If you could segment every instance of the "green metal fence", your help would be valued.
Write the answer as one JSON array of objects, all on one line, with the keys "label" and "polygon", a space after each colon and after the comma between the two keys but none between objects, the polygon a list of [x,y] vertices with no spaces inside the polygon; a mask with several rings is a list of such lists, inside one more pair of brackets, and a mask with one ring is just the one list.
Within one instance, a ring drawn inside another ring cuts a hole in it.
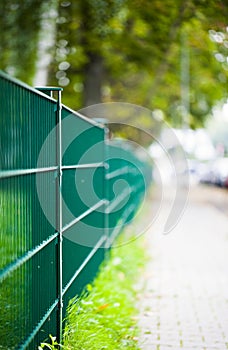
[{"label": "green metal fence", "polygon": [[34,89],[0,72],[0,133],[1,137],[0,168],[0,234],[1,248],[0,263],[1,267],[0,278],[1,285],[0,298],[0,349],[33,349],[50,334],[56,335],[61,338],[63,320],[69,300],[75,295],[80,293],[85,285],[92,280],[108,249],[125,224],[130,222],[143,198],[150,179],[151,168],[139,160],[123,142],[108,139],[108,128],[61,105],[61,88],[40,88]]}]

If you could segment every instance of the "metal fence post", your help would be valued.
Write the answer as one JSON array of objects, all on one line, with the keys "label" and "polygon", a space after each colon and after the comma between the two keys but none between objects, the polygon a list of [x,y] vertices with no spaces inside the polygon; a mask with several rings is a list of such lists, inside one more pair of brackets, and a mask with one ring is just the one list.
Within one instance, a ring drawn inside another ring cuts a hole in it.
[{"label": "metal fence post", "polygon": [[63,227],[62,220],[62,129],[61,124],[62,120],[61,113],[62,108],[61,101],[61,93],[63,90],[63,88],[57,87],[36,87],[36,89],[46,94],[52,98],[55,91],[57,95],[56,102],[57,100],[56,107],[56,161],[58,169],[57,173],[56,192],[56,228],[58,232],[57,253],[57,265],[56,269],[57,281],[57,295],[58,301],[57,328],[57,340],[60,344],[62,342],[63,328],[62,330],[63,318],[63,286],[62,263],[62,244],[63,240],[62,231]]},{"label": "metal fence post", "polygon": [[109,149],[108,145],[109,139],[109,129],[106,127],[105,126],[104,135],[105,135],[104,140],[104,163],[105,161],[104,170],[104,191],[106,202],[104,212],[104,232],[106,236],[105,248],[106,250],[107,251],[109,239],[109,215],[108,211],[109,199],[109,187],[107,177],[107,175],[109,171],[109,165],[107,161],[108,161],[109,155]]}]

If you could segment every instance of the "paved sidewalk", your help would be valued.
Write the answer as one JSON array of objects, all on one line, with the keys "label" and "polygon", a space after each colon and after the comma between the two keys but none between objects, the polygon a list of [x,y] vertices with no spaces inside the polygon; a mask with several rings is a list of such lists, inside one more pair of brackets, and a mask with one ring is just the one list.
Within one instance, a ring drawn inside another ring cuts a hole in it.
[{"label": "paved sidewalk", "polygon": [[151,259],[147,267],[143,281],[145,287],[139,301],[140,307],[140,316],[139,325],[142,330],[139,341],[142,350],[176,350],[180,349],[199,350],[223,350],[228,349],[228,216],[219,211],[205,200],[209,194],[205,189],[196,188],[191,191],[188,206],[182,219],[173,231],[167,235],[161,235],[161,223],[164,219],[164,212],[147,234],[147,238]]}]

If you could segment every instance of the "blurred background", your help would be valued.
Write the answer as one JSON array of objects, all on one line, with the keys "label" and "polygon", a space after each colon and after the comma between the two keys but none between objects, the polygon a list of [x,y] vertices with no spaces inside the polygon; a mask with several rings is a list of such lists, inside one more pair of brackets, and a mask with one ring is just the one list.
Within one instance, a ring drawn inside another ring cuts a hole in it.
[{"label": "blurred background", "polygon": [[[62,100],[65,105],[90,117],[109,121],[110,137],[127,138],[141,159],[149,154],[153,161],[153,175],[158,184],[149,194],[152,204],[148,208],[147,217],[137,230],[141,233],[158,217],[161,201],[166,213],[160,219],[162,226],[167,215],[166,233],[176,226],[178,231],[165,237],[169,239],[159,241],[157,246],[151,243],[151,250],[155,263],[150,270],[154,273],[151,286],[156,292],[150,298],[155,298],[158,314],[163,312],[170,325],[174,325],[172,308],[161,311],[160,305],[166,305],[166,296],[170,294],[168,302],[176,308],[178,297],[185,299],[185,291],[195,315],[202,315],[202,324],[207,326],[207,334],[216,336],[213,349],[224,349],[228,343],[227,322],[228,279],[227,259],[228,171],[228,0],[40,0],[0,0],[0,69],[12,76],[32,86],[59,86],[63,88]],[[24,223],[31,195],[18,187],[18,197],[13,198],[14,190],[4,197],[0,209],[7,203],[6,209],[12,208],[19,218],[15,219],[16,239],[20,236],[24,225],[36,226],[37,238],[42,230],[29,219]],[[21,313],[24,319],[14,327],[5,315],[10,308],[4,308],[3,335],[9,329],[16,334],[23,323],[22,333],[27,332],[27,320],[25,313]],[[15,295],[16,304],[7,301],[18,315],[28,302],[24,297],[26,289],[23,284],[20,293],[26,301],[18,305],[17,288],[7,287],[7,293]],[[8,256],[15,252],[11,223],[7,218],[9,236],[2,234]],[[37,283],[40,269],[27,283],[35,286],[31,300],[35,300],[46,283]],[[2,139],[9,134],[9,140],[19,139],[21,134],[13,129],[4,134],[7,125],[6,118],[1,118]],[[46,227],[37,205],[38,201],[35,196],[35,204],[31,201],[31,212],[40,218],[41,227]],[[207,314],[208,304],[216,317],[211,321]],[[222,326],[224,326],[221,347],[217,342]],[[205,309],[200,309],[201,302],[209,299]],[[19,117],[29,123],[32,119],[24,118],[22,110]],[[41,254],[34,263],[40,268]],[[43,310],[31,317],[38,320]],[[192,325],[197,325],[198,319],[193,317]],[[188,207],[182,217],[188,196]],[[15,121],[9,115],[9,125]],[[187,332],[193,332],[187,323]],[[173,349],[182,348],[175,343]],[[155,322],[161,324],[162,317]],[[51,296],[55,292],[51,286]],[[156,272],[158,287],[156,291]],[[191,190],[188,194],[189,182]]]},{"label": "blurred background", "polygon": [[[129,114],[120,116],[118,120],[130,124],[137,120],[142,128],[151,131],[155,128],[154,119],[167,121],[175,131],[186,153],[193,181],[209,182],[222,186],[228,186],[228,166],[226,157],[228,152],[228,84],[228,6],[227,1],[213,0],[131,0],[79,0],[75,1],[49,0],[11,0],[0,2],[0,68],[11,75],[31,85],[51,85],[64,87],[63,103],[76,110],[95,104],[107,102],[125,102],[142,106],[153,112],[142,115]],[[115,132],[121,137],[127,134],[144,146],[151,146],[151,137],[141,137],[138,131],[115,127]]]}]

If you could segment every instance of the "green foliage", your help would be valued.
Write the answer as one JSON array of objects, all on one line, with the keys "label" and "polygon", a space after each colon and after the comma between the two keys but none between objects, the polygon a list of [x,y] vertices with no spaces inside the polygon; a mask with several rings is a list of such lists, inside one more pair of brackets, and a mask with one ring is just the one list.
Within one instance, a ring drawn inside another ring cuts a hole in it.
[{"label": "green foliage", "polygon": [[4,70],[22,80],[30,84],[32,83],[36,67],[36,62],[38,51],[38,47],[39,31],[41,23],[42,5],[45,0],[10,0],[8,1],[1,1],[0,8],[0,30],[1,34],[0,49],[0,69]]},{"label": "green foliage", "polygon": [[57,343],[59,342],[56,341],[56,337],[54,337],[50,335],[49,335],[51,343],[50,344],[46,342],[40,344],[40,346],[38,346],[38,350],[47,349],[53,350],[58,349],[62,347],[63,349],[63,346]]},{"label": "green foliage", "polygon": [[189,76],[189,118],[193,127],[202,126],[216,101],[227,98],[228,63],[227,64],[228,49],[227,45],[228,35],[226,30],[228,10],[227,2],[220,0],[175,0],[107,0],[84,0],[72,1],[52,0],[47,3],[43,0],[11,0],[1,3],[0,20],[0,28],[2,35],[0,46],[0,67],[25,81],[30,83],[34,75],[38,50],[39,32],[43,16],[48,19],[51,12],[55,11],[56,23],[51,18],[50,23],[55,26],[55,43],[50,51],[52,58],[48,71],[50,85],[59,85],[64,87],[63,102],[74,109],[79,109],[89,104],[113,101],[122,101],[136,104],[153,109],[162,109],[167,119],[177,127],[182,121],[181,82],[181,53],[184,49],[188,50],[190,63]]},{"label": "green foliage", "polygon": [[[12,348],[21,341],[21,336],[25,331],[28,326],[29,320],[25,311],[29,309],[30,300],[28,297],[29,284],[26,278],[28,274],[28,265],[24,265],[14,271],[1,281],[0,285],[0,335],[1,343],[0,348],[14,349]],[[21,190],[17,192],[12,189],[7,191],[4,187],[4,180],[1,180],[0,203],[1,216],[0,219],[0,268],[3,270],[9,264],[25,252],[29,244],[30,228],[25,219],[25,212],[26,194]],[[20,281],[20,287],[18,287],[18,281]],[[15,324],[14,320],[18,320]]]},{"label": "green foliage", "polygon": [[[61,58],[58,48],[51,72],[51,84],[61,84],[61,80],[53,78],[53,72],[60,76],[57,66],[61,60],[69,62],[69,68],[62,73],[68,78],[63,99],[68,104],[73,108],[81,108],[86,102],[85,96],[87,90],[86,75],[93,63],[95,53],[100,59],[101,83],[97,88],[102,90],[100,95],[95,93],[95,102],[120,101],[128,102],[148,107],[152,109],[162,109],[169,121],[177,125],[181,123],[181,81],[180,62],[182,41],[181,37],[184,32],[187,36],[186,48],[188,47],[190,63],[190,119],[193,126],[201,126],[215,102],[227,96],[226,88],[228,73],[227,62],[219,62],[220,56],[214,56],[217,50],[223,52],[223,57],[227,57],[226,32],[226,15],[228,7],[225,3],[211,0],[205,7],[205,0],[197,1],[189,0],[185,1],[157,0],[152,2],[147,0],[119,1],[111,1],[107,7],[107,1],[98,1],[87,0],[63,7],[61,1],[59,7],[59,16],[67,20],[57,25],[57,39],[66,46],[65,55]],[[224,33],[223,43],[216,42],[209,33],[210,29],[217,33]],[[97,86],[95,82],[98,78],[94,76],[94,91]]]}]

